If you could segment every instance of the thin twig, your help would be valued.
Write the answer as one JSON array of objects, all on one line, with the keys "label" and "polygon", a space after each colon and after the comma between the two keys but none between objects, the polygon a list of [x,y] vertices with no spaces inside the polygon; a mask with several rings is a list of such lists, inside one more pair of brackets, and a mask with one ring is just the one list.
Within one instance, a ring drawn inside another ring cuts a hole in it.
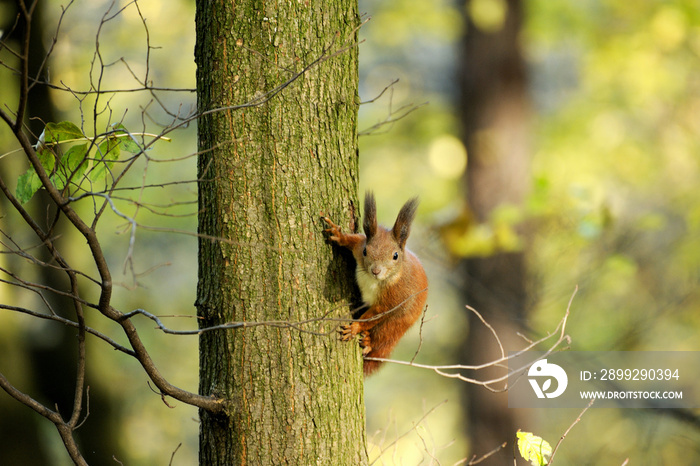
[{"label": "thin twig", "polygon": [[[500,358],[478,365],[433,365],[419,364],[412,361],[402,361],[383,358],[365,357],[366,360],[378,361],[431,370],[443,377],[457,379],[469,383],[482,386],[492,392],[502,392],[508,389],[508,381],[510,377],[521,372],[531,364],[526,362],[520,367],[508,370],[507,362],[522,355],[555,336],[560,335],[540,357],[545,357],[557,350],[562,343],[570,344],[571,339],[566,333],[566,325],[573,299],[579,287],[576,287],[568,304],[565,314],[555,329],[540,339],[531,342],[525,347],[507,357],[502,350]],[[476,378],[463,376],[461,371],[477,371],[493,367],[500,367],[506,369],[506,373],[502,376],[483,381]],[[497,341],[501,341],[489,324],[482,319],[483,323],[492,330]],[[494,388],[493,385],[503,383],[502,388]],[[472,310],[479,316],[479,312]]]},{"label": "thin twig", "polygon": [[378,95],[371,99],[364,101],[360,102],[360,105],[362,105],[375,102],[379,99],[384,95],[386,91],[393,87],[393,86],[399,82],[399,78],[395,79],[386,86],[384,88]]},{"label": "thin twig", "polygon": [[507,442],[505,442],[478,458],[474,455],[470,461],[466,464],[470,466],[478,464],[487,459],[491,456],[497,453],[503,449],[507,446]]},{"label": "thin twig", "polygon": [[169,462],[169,466],[172,466],[174,459],[175,455],[182,445],[182,443],[179,443],[177,447],[174,450],[171,455],[170,461]]},{"label": "thin twig", "polygon": [[475,314],[482,323],[483,325],[487,327],[494,337],[500,350],[501,358],[505,358],[505,352],[502,343],[495,330],[483,317],[478,311],[467,304],[466,308]]},{"label": "thin twig", "polygon": [[383,448],[381,448],[378,456],[370,464],[370,466],[380,459],[383,454],[402,439],[413,431],[417,429],[420,424],[431,414],[439,407],[446,403],[449,400],[444,400],[432,408],[422,416],[419,420],[414,423],[413,427],[409,429],[394,439],[393,441]]},{"label": "thin twig", "polygon": [[425,320],[426,315],[427,315],[428,306],[427,304],[424,308],[421,318],[420,324],[419,327],[419,343],[413,356],[410,362],[413,363],[417,357],[421,349],[423,342],[423,327]]},{"label": "thin twig", "polygon": [[587,406],[582,410],[578,416],[567,429],[564,433],[560,438],[552,452],[548,464],[550,466],[552,465],[556,453],[560,445],[574,426],[580,421],[582,417],[588,409],[592,406],[596,399],[591,399]]},{"label": "thin twig", "polygon": [[[16,312],[32,316],[37,318],[54,321],[75,328],[79,328],[79,324],[71,320],[55,314],[50,315],[15,306],[0,304],[0,309]],[[86,326],[86,332],[91,334],[99,338],[107,343],[115,349],[128,355],[136,358],[134,351],[119,344],[110,338],[98,331],[90,327]]]}]

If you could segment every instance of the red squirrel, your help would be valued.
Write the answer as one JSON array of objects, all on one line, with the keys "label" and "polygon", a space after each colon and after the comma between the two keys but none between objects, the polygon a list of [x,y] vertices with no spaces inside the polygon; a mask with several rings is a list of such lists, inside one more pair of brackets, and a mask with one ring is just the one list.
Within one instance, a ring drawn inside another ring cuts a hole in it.
[{"label": "red squirrel", "polygon": [[[404,333],[414,324],[423,311],[427,298],[428,281],[424,269],[416,255],[405,247],[418,203],[417,198],[409,199],[401,209],[391,230],[377,225],[375,198],[372,192],[367,192],[365,198],[363,229],[366,234],[344,234],[340,227],[324,216],[330,241],[351,250],[356,262],[356,280],[367,309],[357,321],[341,326],[339,332],[343,341],[350,341],[356,334],[361,336],[359,343],[365,357],[387,358]],[[382,362],[364,359],[364,376],[370,375],[379,368]]]}]

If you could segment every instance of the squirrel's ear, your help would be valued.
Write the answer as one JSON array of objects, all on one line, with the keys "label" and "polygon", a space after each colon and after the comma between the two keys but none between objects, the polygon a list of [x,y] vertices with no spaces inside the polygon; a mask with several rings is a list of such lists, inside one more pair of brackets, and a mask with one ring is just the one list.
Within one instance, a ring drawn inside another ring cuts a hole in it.
[{"label": "squirrel's ear", "polygon": [[376,234],[377,229],[376,206],[375,200],[372,191],[367,191],[365,197],[364,217],[363,222],[363,228],[368,241],[372,237]]},{"label": "squirrel's ear", "polygon": [[406,202],[400,211],[392,230],[392,234],[401,249],[404,248],[410,232],[410,227],[415,215],[418,204],[418,198],[416,197]]}]

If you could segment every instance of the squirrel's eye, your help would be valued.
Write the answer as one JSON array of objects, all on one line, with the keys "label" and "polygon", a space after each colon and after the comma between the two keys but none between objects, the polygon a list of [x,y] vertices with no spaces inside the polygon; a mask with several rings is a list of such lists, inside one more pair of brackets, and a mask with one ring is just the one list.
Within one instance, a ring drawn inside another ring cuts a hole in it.
[{"label": "squirrel's eye", "polygon": [[366,246],[363,250],[363,256],[366,256],[367,255],[367,251]]},{"label": "squirrel's eye", "polygon": [[394,252],[393,259],[394,260],[398,260],[399,256],[398,252]]}]

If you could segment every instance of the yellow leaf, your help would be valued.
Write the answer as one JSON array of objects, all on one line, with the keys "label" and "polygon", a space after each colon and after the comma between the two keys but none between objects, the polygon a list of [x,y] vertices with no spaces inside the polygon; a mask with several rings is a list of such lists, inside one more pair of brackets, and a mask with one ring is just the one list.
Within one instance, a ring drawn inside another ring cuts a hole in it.
[{"label": "yellow leaf", "polygon": [[524,459],[530,461],[533,466],[543,466],[548,464],[549,458],[552,452],[552,449],[548,442],[541,438],[529,432],[524,432],[518,431],[517,434],[519,452]]}]

